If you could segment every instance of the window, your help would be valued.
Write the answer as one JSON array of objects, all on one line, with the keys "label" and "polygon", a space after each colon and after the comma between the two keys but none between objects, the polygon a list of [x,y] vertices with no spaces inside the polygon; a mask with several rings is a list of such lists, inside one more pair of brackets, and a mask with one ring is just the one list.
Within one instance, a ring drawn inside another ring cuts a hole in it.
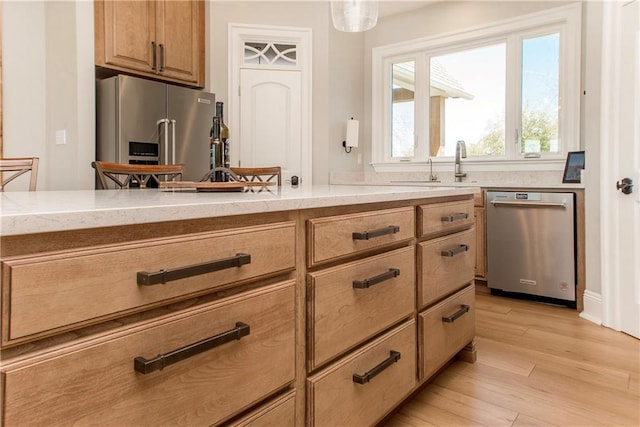
[{"label": "window", "polygon": [[392,96],[391,125],[392,129],[391,140],[391,156],[394,158],[411,158],[415,156],[414,135],[415,101],[414,103],[415,80],[415,65],[414,61],[393,64],[392,77]]},{"label": "window", "polygon": [[464,160],[479,167],[494,164],[554,164],[553,168],[562,169],[567,152],[579,149],[580,5],[570,5],[519,18],[485,28],[440,38],[432,38],[375,48],[373,52],[373,166],[380,171],[411,170],[413,164],[422,167],[427,160],[449,162],[453,160],[457,140],[465,141],[468,159]]},{"label": "window", "polygon": [[430,57],[430,103],[429,116],[434,118],[429,130],[429,154],[433,157],[450,157],[454,155],[456,142],[462,140],[466,142],[468,156],[503,156],[505,152],[505,94],[506,82],[505,77],[506,43],[501,42],[479,47]]}]

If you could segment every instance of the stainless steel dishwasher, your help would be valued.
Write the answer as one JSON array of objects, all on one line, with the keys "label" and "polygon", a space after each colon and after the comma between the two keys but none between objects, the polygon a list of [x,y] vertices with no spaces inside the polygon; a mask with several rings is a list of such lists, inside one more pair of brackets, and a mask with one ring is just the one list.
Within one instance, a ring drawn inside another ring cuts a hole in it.
[{"label": "stainless steel dishwasher", "polygon": [[493,294],[528,298],[575,307],[576,294],[575,228],[574,193],[513,192],[487,191],[487,284]]}]

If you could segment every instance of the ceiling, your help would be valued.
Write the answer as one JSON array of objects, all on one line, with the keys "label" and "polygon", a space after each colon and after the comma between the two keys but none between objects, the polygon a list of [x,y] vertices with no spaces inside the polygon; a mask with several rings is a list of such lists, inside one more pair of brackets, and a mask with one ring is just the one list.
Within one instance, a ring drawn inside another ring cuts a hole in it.
[{"label": "ceiling", "polygon": [[379,3],[379,16],[383,17],[400,13],[405,12],[423,7],[429,4],[437,2],[439,0],[412,0],[408,1],[400,0],[396,1],[394,0],[380,0]]}]

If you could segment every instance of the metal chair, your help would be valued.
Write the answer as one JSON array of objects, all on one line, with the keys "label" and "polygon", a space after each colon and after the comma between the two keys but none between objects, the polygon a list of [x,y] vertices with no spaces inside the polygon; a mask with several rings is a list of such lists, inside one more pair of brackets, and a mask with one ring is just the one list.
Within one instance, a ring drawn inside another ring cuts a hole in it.
[{"label": "metal chair", "polygon": [[100,189],[109,189],[108,183],[107,179],[111,180],[118,189],[136,188],[159,187],[160,181],[177,179],[182,180],[184,173],[184,164],[160,165],[149,165],[123,164],[99,161],[95,161],[91,163],[96,172]]},{"label": "metal chair", "polygon": [[[23,174],[30,172],[30,176],[29,191],[35,191],[37,184],[37,177],[39,161],[39,157],[30,157],[28,158],[4,158],[0,159],[0,191],[4,191],[5,185]],[[14,172],[5,178],[4,172]]]}]

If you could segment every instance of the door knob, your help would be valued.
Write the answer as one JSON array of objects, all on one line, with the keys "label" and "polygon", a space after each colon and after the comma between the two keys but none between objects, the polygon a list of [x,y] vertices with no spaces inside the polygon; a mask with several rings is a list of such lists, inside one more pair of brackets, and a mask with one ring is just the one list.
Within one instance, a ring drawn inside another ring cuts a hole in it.
[{"label": "door knob", "polygon": [[633,191],[633,183],[632,179],[627,177],[628,178],[624,178],[616,183],[616,187],[617,189],[622,191],[623,194],[631,194]]}]

